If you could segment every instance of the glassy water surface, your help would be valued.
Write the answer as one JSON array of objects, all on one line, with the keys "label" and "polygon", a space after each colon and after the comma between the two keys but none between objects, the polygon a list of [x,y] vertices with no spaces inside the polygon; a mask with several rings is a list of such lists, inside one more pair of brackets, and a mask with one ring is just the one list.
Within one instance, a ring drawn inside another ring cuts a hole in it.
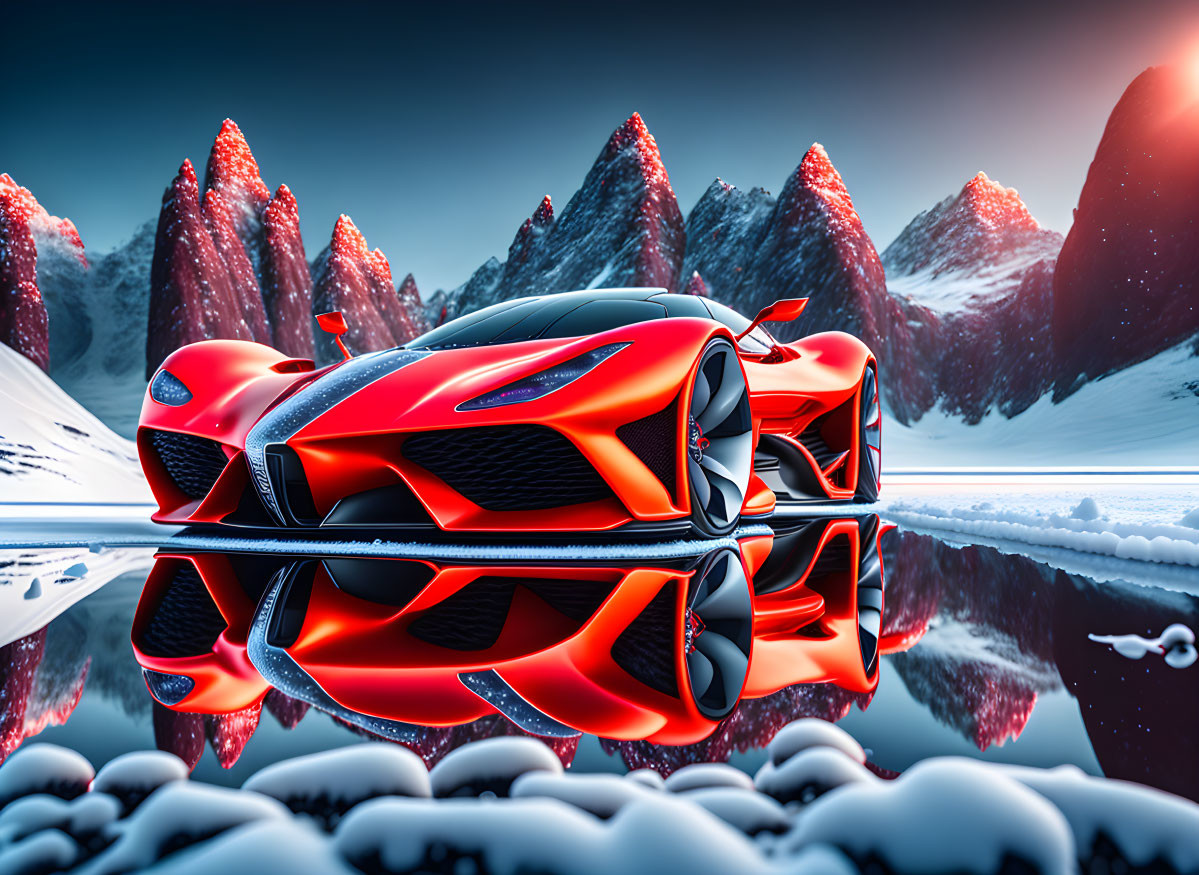
[{"label": "glassy water surface", "polygon": [[[862,743],[877,771],[901,771],[926,756],[957,755],[1040,766],[1065,764],[1199,798],[1199,666],[1175,668],[1156,653],[1130,660],[1088,634],[1157,636],[1171,623],[1199,626],[1199,598],[1168,590],[1081,577],[987,547],[956,547],[916,533],[889,530],[869,549],[874,533],[855,519],[833,533],[793,530],[767,544],[740,543],[756,592],[751,642],[730,564],[712,571],[712,556],[667,562],[559,562],[554,566],[372,560],[325,562],[306,556],[135,551],[25,550],[0,552],[0,586],[8,590],[9,628],[38,622],[38,603],[61,588],[98,586],[44,625],[0,648],[0,756],[34,739],[73,747],[98,766],[123,752],[160,747],[195,763],[196,778],[236,786],[258,769],[282,758],[385,737],[416,750],[430,765],[467,741],[495,735],[539,734],[574,771],[618,771],[647,767],[666,773],[692,762],[727,761],[752,773],[765,759],[764,747],[784,724],[804,715],[838,722]],[[206,695],[202,714],[165,706],[150,694],[143,669],[190,680],[189,696]],[[880,560],[885,593],[881,621],[870,617],[871,556]],[[744,684],[749,698],[721,703],[722,672]],[[257,671],[269,650],[288,654],[288,668]],[[251,660],[256,621],[261,652]],[[587,709],[562,703],[590,697]],[[739,662],[739,641],[753,657]]]}]

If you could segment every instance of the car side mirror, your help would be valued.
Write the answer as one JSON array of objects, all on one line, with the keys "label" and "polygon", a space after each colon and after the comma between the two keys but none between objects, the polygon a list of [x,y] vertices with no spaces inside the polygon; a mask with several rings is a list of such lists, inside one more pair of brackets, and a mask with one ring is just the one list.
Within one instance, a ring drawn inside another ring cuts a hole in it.
[{"label": "car side mirror", "polygon": [[804,310],[809,298],[796,298],[794,299],[780,299],[764,307],[745,330],[734,338],[739,341],[755,329],[760,324],[767,321],[792,321],[800,316]]},{"label": "car side mirror", "polygon": [[352,356],[342,340],[342,336],[349,330],[343,314],[340,310],[316,315],[318,326],[324,331],[333,335],[339,349],[345,359],[350,359]]}]

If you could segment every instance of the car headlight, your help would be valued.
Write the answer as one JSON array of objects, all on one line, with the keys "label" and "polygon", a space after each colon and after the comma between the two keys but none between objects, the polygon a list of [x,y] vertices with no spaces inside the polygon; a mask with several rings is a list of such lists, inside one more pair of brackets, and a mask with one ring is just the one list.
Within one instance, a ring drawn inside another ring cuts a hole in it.
[{"label": "car headlight", "polygon": [[531,401],[545,396],[580,378],[630,343],[617,343],[598,347],[552,368],[524,378],[458,405],[457,410],[476,410]]},{"label": "car headlight", "polygon": [[157,402],[169,406],[181,406],[192,400],[193,395],[181,380],[165,369],[159,371],[150,385],[150,394],[152,399]]}]

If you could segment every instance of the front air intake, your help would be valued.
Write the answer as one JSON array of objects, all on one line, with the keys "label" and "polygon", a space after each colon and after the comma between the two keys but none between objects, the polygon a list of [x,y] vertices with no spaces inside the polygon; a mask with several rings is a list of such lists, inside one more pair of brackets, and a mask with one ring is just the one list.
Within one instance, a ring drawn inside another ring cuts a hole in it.
[{"label": "front air intake", "polygon": [[180,564],[148,619],[137,643],[139,650],[148,657],[177,658],[203,655],[210,652],[218,637],[226,627],[226,623],[194,566],[186,562]]},{"label": "front air intake", "polygon": [[677,402],[673,402],[663,410],[621,426],[616,429],[617,436],[663,484],[672,497],[676,493],[677,439]]},{"label": "front air intake", "polygon": [[615,663],[635,679],[655,690],[671,696],[679,696],[679,691],[675,658],[675,635],[677,611],[676,600],[676,584],[667,583],[655,596],[640,615],[636,617],[616,639],[610,652]]},{"label": "front air intake", "polygon": [[411,436],[404,442],[402,451],[405,458],[424,468],[479,507],[493,511],[536,510],[569,506],[614,497],[611,489],[574,444],[562,434],[548,427],[536,425],[515,425],[431,431]]},{"label": "front air intake", "polygon": [[156,430],[149,430],[150,443],[174,485],[190,499],[197,500],[206,497],[229,461],[220,442],[188,434]]}]

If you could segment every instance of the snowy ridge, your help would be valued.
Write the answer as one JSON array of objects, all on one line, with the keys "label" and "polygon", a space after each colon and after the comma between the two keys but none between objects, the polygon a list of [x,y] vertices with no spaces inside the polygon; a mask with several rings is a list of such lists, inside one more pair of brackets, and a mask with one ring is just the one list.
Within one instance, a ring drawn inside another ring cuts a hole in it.
[{"label": "snowy ridge", "polygon": [[0,346],[0,501],[150,501],[150,494],[140,472],[134,444],[118,436],[85,410],[29,360],[7,346]]}]

